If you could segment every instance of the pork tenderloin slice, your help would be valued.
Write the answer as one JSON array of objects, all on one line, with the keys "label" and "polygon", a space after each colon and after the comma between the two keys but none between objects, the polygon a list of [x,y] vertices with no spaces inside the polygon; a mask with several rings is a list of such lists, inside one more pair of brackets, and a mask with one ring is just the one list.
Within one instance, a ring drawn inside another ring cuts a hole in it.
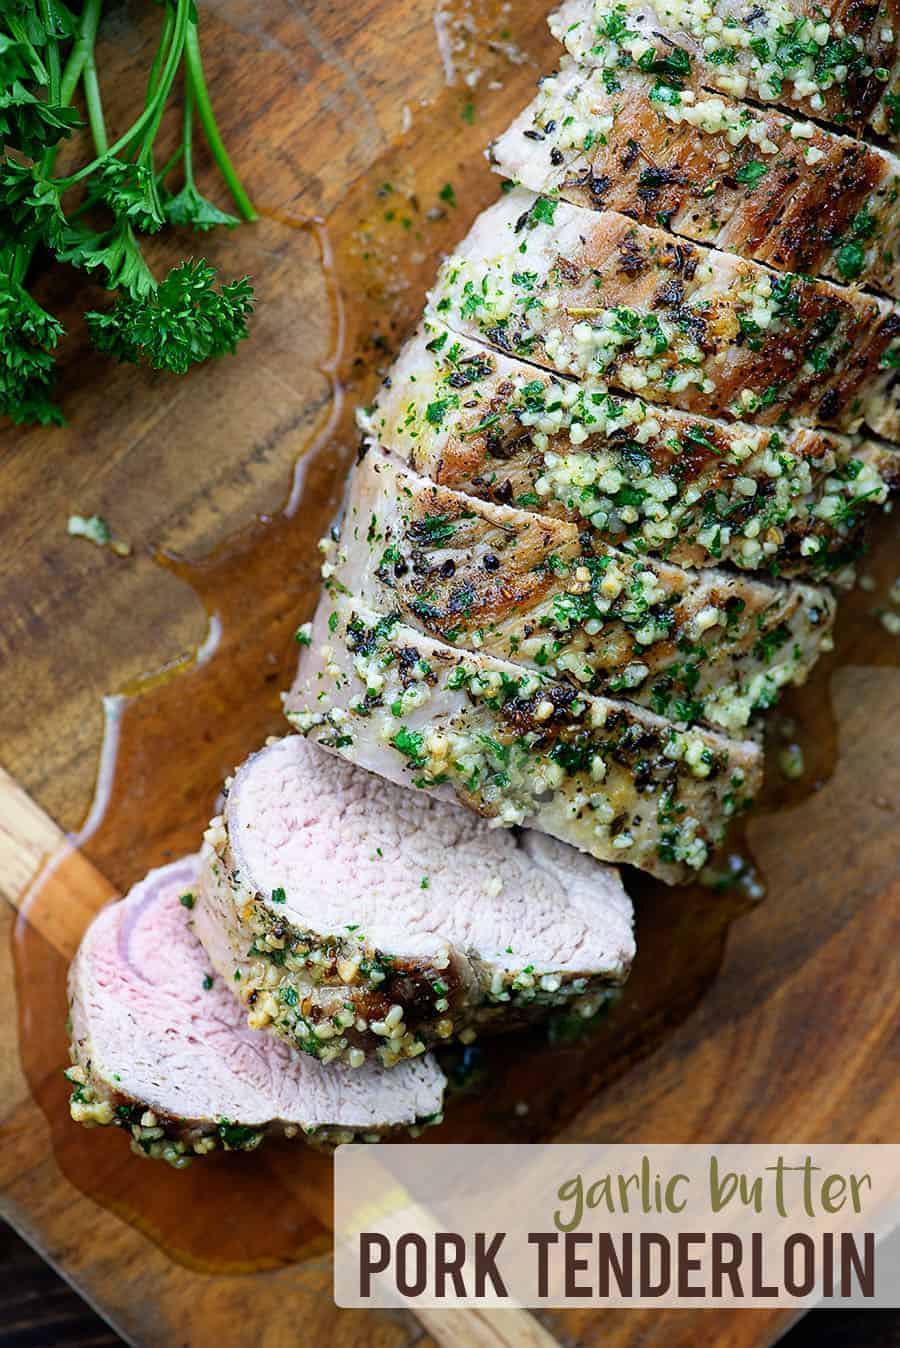
[{"label": "pork tenderloin slice", "polygon": [[723,838],[729,820],[753,798],[761,782],[761,756],[757,745],[698,729],[684,730],[634,704],[579,693],[573,687],[493,657],[456,650],[406,627],[392,614],[379,614],[343,593],[322,599],[285,710],[293,726],[325,747],[393,781],[466,804],[498,826],[525,824],[569,843],[601,860],[630,862],[674,884],[696,872]]},{"label": "pork tenderloin slice", "polygon": [[595,212],[516,188],[479,216],[458,250],[443,262],[427,313],[454,330],[558,373],[602,379],[612,386],[687,411],[770,424],[789,417],[852,431],[864,423],[891,440],[900,429],[892,391],[900,359],[900,313],[888,301],[823,281],[771,273],[757,263],[680,240],[611,211]]},{"label": "pork tenderloin slice", "polygon": [[811,0],[763,0],[750,9],[740,0],[568,0],[549,19],[551,31],[580,64],[605,69],[612,86],[622,70],[641,69],[673,84],[711,89],[764,104],[775,103],[859,133],[867,125],[896,142],[900,127],[898,116],[898,36],[900,32],[900,7],[895,0],[879,6],[860,6],[852,0],[840,0],[825,11]]},{"label": "pork tenderloin slice", "polygon": [[355,1071],[342,1065],[326,1069],[273,1037],[248,1030],[241,1007],[226,982],[215,976],[191,925],[199,875],[199,857],[192,856],[153,871],[122,900],[101,910],[86,932],[69,972],[71,1117],[84,1125],[115,1124],[131,1132],[133,1149],[180,1167],[212,1149],[246,1150],[255,1147],[267,1132],[279,1131],[320,1144],[371,1138],[440,1117],[445,1078],[430,1055],[402,1064],[389,1076],[372,1061]]},{"label": "pork tenderloin slice", "polygon": [[900,159],[876,147],[792,118],[770,108],[751,108],[723,95],[676,89],[640,71],[618,71],[612,83],[605,72],[571,65],[541,82],[538,95],[490,149],[497,171],[537,193],[557,195],[580,207],[621,211],[644,225],[661,225],[674,233],[785,271],[867,284],[897,299],[900,286]]},{"label": "pork tenderloin slice", "polygon": [[889,447],[836,433],[786,427],[773,430],[719,422],[612,395],[596,380],[575,385],[455,335],[442,325],[429,322],[404,347],[365,424],[370,434],[422,475],[474,497],[575,522],[595,539],[641,555],[656,552],[689,569],[727,562],[746,570],[767,567],[783,575],[842,576],[859,548],[863,522],[870,507],[883,504],[900,476],[900,455]]},{"label": "pork tenderloin slice", "polygon": [[405,623],[451,645],[482,651],[566,680],[588,693],[619,694],[682,722],[704,720],[731,733],[744,729],[755,711],[772,706],[784,685],[802,683],[823,649],[831,649],[835,601],[826,588],[784,584],[711,569],[699,573],[580,538],[578,525],[506,507],[484,503],[406,471],[377,447],[372,447],[354,472],[341,537],[339,573],[358,597],[372,609],[398,613]]},{"label": "pork tenderloin slice", "polygon": [[382,780],[294,735],[268,745],[239,768],[229,786],[224,813],[206,833],[196,930],[225,981],[237,987],[253,1028],[267,1028],[326,1063],[342,1059],[355,1066],[374,1053],[386,1068],[455,1036],[469,1043],[481,1029],[508,1029],[566,1004],[582,1016],[592,1014],[626,978],[634,955],[631,906],[617,871],[541,834],[492,830],[473,813]]}]

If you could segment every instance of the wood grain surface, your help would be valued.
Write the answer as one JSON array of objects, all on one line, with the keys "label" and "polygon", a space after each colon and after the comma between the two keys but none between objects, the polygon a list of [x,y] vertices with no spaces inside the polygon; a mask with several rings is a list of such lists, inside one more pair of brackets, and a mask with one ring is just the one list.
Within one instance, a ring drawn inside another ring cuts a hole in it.
[{"label": "wood grain surface", "polygon": [[[556,59],[540,3],[442,5],[373,0],[349,8],[315,0],[216,0],[201,7],[210,78],[227,141],[264,218],[202,248],[228,272],[252,272],[260,295],[252,340],[238,356],[180,381],[110,365],[87,350],[76,316],[84,306],[82,281],[62,271],[41,281],[42,298],[70,321],[60,393],[71,422],[62,431],[2,431],[0,501],[4,546],[0,560],[0,757],[11,778],[0,814],[3,907],[0,911],[0,1180],[4,1213],[130,1341],[143,1345],[392,1345],[480,1342],[447,1319],[334,1310],[329,1255],[320,1249],[301,1263],[254,1272],[199,1271],[176,1261],[118,1212],[88,1196],[61,1167],[53,1132],[22,1071],[43,1012],[40,998],[13,977],[14,912],[44,855],[63,847],[66,859],[32,915],[56,950],[71,951],[88,913],[109,894],[196,840],[225,772],[279,725],[278,694],[290,671],[292,628],[307,615],[317,584],[314,539],[328,523],[352,449],[344,422],[301,463],[302,531],[278,525],[298,454],[328,422],[338,381],[361,398],[416,317],[440,249],[450,247],[496,190],[481,153]],[[888,530],[871,562],[877,593],[855,597],[843,620],[840,667],[821,676],[794,710],[818,791],[751,822],[748,838],[768,887],[764,903],[729,905],[713,893],[661,896],[637,882],[639,962],[620,1009],[590,1046],[539,1054],[518,1037],[491,1058],[491,1088],[456,1110],[457,1126],[522,1139],[897,1141],[900,1076],[896,811],[900,773],[894,742],[900,687],[888,637],[871,613],[900,567]],[[611,1313],[572,1309],[543,1313],[533,1322],[563,1344],[762,1346],[786,1327],[784,1312]],[[78,829],[89,809],[102,742],[104,695],[128,695],[128,799],[117,796],[76,857],[55,828]],[[158,13],[137,0],[118,9],[104,32],[105,67],[119,72],[105,96],[113,122],[139,87]],[[65,537],[69,513],[102,513],[135,550],[125,559]],[[227,568],[231,599],[204,587],[219,563],[190,566],[263,514],[277,517],[271,534],[257,529]],[[327,1172],[311,1167],[310,1205],[327,1221]],[[207,667],[193,654],[222,617],[226,633]],[[185,237],[159,245],[158,263],[198,247]],[[830,776],[829,692],[833,696],[839,753]],[[162,684],[155,671],[185,670]],[[166,704],[163,720],[142,710]]]}]

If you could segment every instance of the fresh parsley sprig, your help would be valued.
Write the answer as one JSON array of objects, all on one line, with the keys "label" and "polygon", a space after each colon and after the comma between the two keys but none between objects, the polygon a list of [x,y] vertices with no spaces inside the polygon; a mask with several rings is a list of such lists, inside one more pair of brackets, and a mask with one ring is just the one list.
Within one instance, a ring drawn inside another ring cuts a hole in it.
[{"label": "fresh parsley sprig", "polygon": [[[77,267],[116,294],[112,308],[85,314],[93,345],[117,359],[182,374],[203,360],[233,352],[245,336],[254,298],[248,277],[219,285],[214,269],[202,258],[181,261],[159,282],[145,259],[140,238],[175,224],[203,232],[257,218],[221,139],[203,71],[194,0],[161,0],[162,24],[158,46],[147,77],[143,108],[117,141],[109,143],[96,60],[96,44],[103,0],[84,0],[80,7],[57,0],[4,0],[0,8],[0,139],[7,148],[0,162],[0,413],[18,422],[61,423],[62,414],[51,398],[55,372],[54,351],[64,330],[59,320],[44,310],[28,291],[28,276],[35,258],[43,254]],[[226,213],[200,193],[194,176],[194,135],[198,124],[237,209],[237,216]],[[157,166],[154,146],[164,113],[179,77],[184,85],[184,112],[179,147],[164,165]],[[92,156],[66,177],[54,174],[61,142],[84,124],[72,103],[80,92],[86,113]]]}]

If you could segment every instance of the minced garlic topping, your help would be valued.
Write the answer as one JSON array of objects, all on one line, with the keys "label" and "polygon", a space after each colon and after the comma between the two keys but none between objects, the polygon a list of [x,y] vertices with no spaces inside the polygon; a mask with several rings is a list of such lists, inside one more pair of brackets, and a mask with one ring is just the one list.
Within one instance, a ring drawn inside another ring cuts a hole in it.
[{"label": "minced garlic topping", "polygon": [[[550,19],[553,33],[578,60],[610,72],[635,66],[646,72],[667,74],[714,87],[736,98],[750,97],[763,102],[806,102],[814,113],[825,109],[824,93],[852,78],[875,77],[887,82],[890,72],[870,65],[862,37],[847,33],[841,21],[832,22],[825,6],[808,15],[801,6],[770,0],[754,5],[749,13],[724,0],[659,0],[654,4],[632,0],[613,5],[603,0],[583,4],[584,19],[569,22],[571,6]],[[683,46],[660,43],[660,32],[673,43],[686,36],[692,40]],[[889,27],[879,39],[885,47],[894,40]]]},{"label": "minced garlic topping", "polygon": [[[460,480],[460,489],[496,498],[495,480],[510,462],[505,442],[520,444],[523,431],[542,458],[527,455],[529,482],[505,503],[539,511],[554,503],[575,519],[585,519],[606,540],[633,552],[668,550],[683,543],[703,550],[708,561],[727,560],[747,569],[784,564],[787,539],[805,561],[805,569],[827,573],[867,504],[883,504],[889,494],[876,449],[822,434],[813,444],[803,432],[709,423],[610,392],[603,381],[589,378],[578,384],[522,367],[496,374],[490,361],[441,329],[423,353],[427,362],[408,385],[410,397],[388,420],[375,408],[367,429],[410,459],[428,476],[449,436],[468,446],[478,432],[488,443],[476,480]],[[760,326],[780,321],[772,313],[771,279],[767,276],[745,293],[747,320]],[[709,456],[699,471],[682,471],[697,454]],[[495,439],[501,451],[495,459],[489,447]]]}]

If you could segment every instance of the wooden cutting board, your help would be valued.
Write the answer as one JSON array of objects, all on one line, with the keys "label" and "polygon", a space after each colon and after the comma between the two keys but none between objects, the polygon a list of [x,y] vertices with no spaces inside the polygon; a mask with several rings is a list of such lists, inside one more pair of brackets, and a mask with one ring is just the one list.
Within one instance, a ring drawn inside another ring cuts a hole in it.
[{"label": "wooden cutting board", "polygon": [[[101,297],[65,271],[41,280],[42,298],[70,323],[59,390],[70,424],[62,430],[2,432],[0,488],[4,545],[0,559],[0,757],[10,776],[0,780],[0,988],[0,1179],[4,1213],[125,1336],[142,1345],[408,1344],[548,1341],[589,1345],[765,1345],[786,1326],[785,1313],[553,1311],[540,1316],[443,1314],[411,1316],[336,1311],[330,1297],[330,1163],[305,1151],[214,1160],[179,1176],[132,1160],[120,1134],[87,1134],[64,1119],[64,966],[91,911],[158,862],[195,847],[224,775],[280,724],[278,693],[291,676],[293,628],[310,614],[316,592],[316,540],[328,526],[355,443],[346,407],[366,398],[419,311],[436,262],[497,190],[482,153],[557,59],[540,4],[450,0],[441,6],[369,0],[350,8],[313,0],[215,0],[202,6],[204,49],[224,133],[262,217],[223,239],[181,238],[156,248],[157,265],[201,251],[229,273],[251,272],[260,298],[252,341],[234,358],[180,381],[111,366],[87,349],[77,315]],[[749,825],[749,842],[768,890],[762,903],[704,889],[665,891],[634,876],[640,957],[620,1007],[587,1037],[518,1035],[454,1063],[455,1092],[444,1128],[427,1139],[718,1141],[897,1141],[900,1106],[900,910],[896,880],[900,683],[891,639],[873,616],[900,567],[889,521],[866,568],[877,587],[848,599],[834,661],[790,707],[809,770],[799,788],[774,780],[768,810]],[[138,0],[117,9],[103,33],[109,119],[123,126],[147,63],[159,10]],[[100,512],[134,549],[127,559],[66,537],[67,516]],[[48,853],[61,864],[33,891]],[[64,841],[89,818],[77,852]],[[108,791],[93,792],[100,758]],[[226,205],[211,173],[203,182]]]}]

